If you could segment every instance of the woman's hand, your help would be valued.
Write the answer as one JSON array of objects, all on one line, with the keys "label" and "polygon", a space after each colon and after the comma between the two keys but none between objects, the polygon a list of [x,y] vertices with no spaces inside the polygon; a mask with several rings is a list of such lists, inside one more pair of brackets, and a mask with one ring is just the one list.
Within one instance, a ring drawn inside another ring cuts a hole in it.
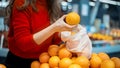
[{"label": "woman's hand", "polygon": [[64,19],[65,20],[66,15],[63,15],[62,17],[57,20],[54,24],[56,32],[67,31],[71,31],[77,27],[77,25],[70,25],[66,23],[65,23]]},{"label": "woman's hand", "polygon": [[73,26],[66,24],[64,20],[66,16],[65,15],[60,18],[53,24],[42,30],[38,32],[33,35],[33,39],[38,45],[42,43],[52,35],[56,32],[66,31],[70,31],[74,29],[75,28],[77,28],[77,25],[73,25]]}]

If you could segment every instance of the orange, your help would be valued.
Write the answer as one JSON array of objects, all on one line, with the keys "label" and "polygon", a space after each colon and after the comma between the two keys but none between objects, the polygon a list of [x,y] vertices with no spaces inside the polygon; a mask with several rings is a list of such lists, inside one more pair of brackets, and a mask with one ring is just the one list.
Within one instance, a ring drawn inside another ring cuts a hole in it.
[{"label": "orange", "polygon": [[113,61],[109,59],[104,60],[101,64],[101,67],[99,68],[115,68],[115,65]]},{"label": "orange", "polygon": [[67,68],[83,68],[78,64],[72,64]]},{"label": "orange", "polygon": [[79,64],[82,68],[89,68],[90,64],[90,63],[87,57],[83,56],[80,56],[75,59],[75,64]]},{"label": "orange", "polygon": [[120,59],[117,57],[112,57],[111,59],[115,64],[115,68],[120,68]]},{"label": "orange", "polygon": [[42,63],[47,63],[48,62],[50,57],[48,53],[46,52],[42,52],[44,53],[41,53],[39,57],[39,61]]},{"label": "orange", "polygon": [[66,49],[66,47],[62,48],[61,48],[58,53],[58,55],[60,59],[63,58],[71,58],[72,57],[72,53]]},{"label": "orange", "polygon": [[92,38],[95,39],[97,39],[98,35],[99,34],[94,33],[93,35],[92,33]]},{"label": "orange", "polygon": [[78,13],[74,12],[69,12],[71,13],[68,13],[65,20],[67,24],[72,25],[76,25],[80,23],[80,17]]},{"label": "orange", "polygon": [[72,57],[71,59],[74,64],[77,57]]},{"label": "orange", "polygon": [[54,68],[52,67],[58,67],[58,62],[59,64],[60,58],[57,56],[53,56],[49,59],[49,63],[50,67]]},{"label": "orange", "polygon": [[93,53],[92,52],[91,57],[93,56],[97,56],[97,53]]},{"label": "orange", "polygon": [[33,61],[31,64],[31,68],[39,68],[40,66],[40,62],[38,61]]},{"label": "orange", "polygon": [[63,44],[60,44],[59,49],[60,47],[60,49],[65,47],[65,43],[61,43]]},{"label": "orange", "polygon": [[59,68],[67,68],[72,64],[72,60],[69,58],[62,58],[59,63]]},{"label": "orange", "polygon": [[0,64],[0,68],[7,68],[4,64]]},{"label": "orange", "polygon": [[59,46],[57,45],[50,45],[48,49],[48,52],[50,56],[54,56],[58,55]]},{"label": "orange", "polygon": [[55,68],[60,68],[58,67],[52,67]]},{"label": "orange", "polygon": [[71,36],[75,35],[77,33],[72,31],[71,32]]},{"label": "orange", "polygon": [[49,48],[58,48],[60,46],[56,45],[50,45]]},{"label": "orange", "polygon": [[47,55],[49,53],[47,52],[43,52],[39,55]]},{"label": "orange", "polygon": [[99,53],[98,54],[98,55],[101,59],[103,61],[107,59],[110,59],[109,55],[107,53],[101,52]]},{"label": "orange", "polygon": [[47,63],[42,63],[39,68],[50,68],[49,64]]},{"label": "orange", "polygon": [[101,64],[102,60],[101,59],[97,54],[93,53],[90,60],[90,67],[93,68],[99,68]]}]

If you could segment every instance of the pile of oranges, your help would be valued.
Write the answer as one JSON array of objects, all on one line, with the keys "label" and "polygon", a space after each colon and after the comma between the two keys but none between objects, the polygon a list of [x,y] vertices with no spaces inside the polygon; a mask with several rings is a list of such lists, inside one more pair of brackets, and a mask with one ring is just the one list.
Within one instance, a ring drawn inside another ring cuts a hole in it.
[{"label": "pile of oranges", "polygon": [[100,33],[94,33],[89,35],[90,39],[95,40],[99,40],[112,41],[113,39],[114,38],[110,35],[107,35]]},{"label": "pile of oranges", "polygon": [[69,52],[65,46],[65,44],[61,44],[60,46],[56,45],[50,45],[48,49],[48,52],[44,52],[40,54],[39,59],[39,61],[33,61],[31,64],[31,68],[120,68],[120,58],[116,57],[111,57],[106,53],[102,52],[98,53],[92,53],[91,58],[89,59],[84,56],[77,56],[73,53],[70,52],[70,50]]}]

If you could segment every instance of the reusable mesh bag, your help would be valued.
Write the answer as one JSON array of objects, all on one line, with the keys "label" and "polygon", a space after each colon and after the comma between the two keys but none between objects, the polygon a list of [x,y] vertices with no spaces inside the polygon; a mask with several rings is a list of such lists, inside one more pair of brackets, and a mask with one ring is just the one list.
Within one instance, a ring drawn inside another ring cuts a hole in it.
[{"label": "reusable mesh bag", "polygon": [[91,41],[88,36],[87,33],[86,29],[82,26],[80,24],[79,26],[78,24],[77,29],[75,29],[72,31],[65,31],[61,32],[61,37],[62,41],[66,43],[66,48],[70,51],[77,54],[77,56],[81,56],[82,55],[88,57],[86,58],[90,58],[91,57],[92,49],[92,45]]}]

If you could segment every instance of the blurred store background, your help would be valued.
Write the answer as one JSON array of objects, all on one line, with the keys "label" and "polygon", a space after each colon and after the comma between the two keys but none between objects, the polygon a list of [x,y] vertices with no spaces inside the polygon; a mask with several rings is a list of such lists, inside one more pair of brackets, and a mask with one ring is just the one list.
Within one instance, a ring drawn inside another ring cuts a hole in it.
[{"label": "blurred store background", "polygon": [[[61,9],[66,15],[69,12],[73,11],[79,13],[81,17],[81,21],[80,24],[85,26],[87,30],[89,36],[92,42],[93,50],[93,52],[97,53],[101,52],[105,52],[109,54],[112,58],[112,56],[120,57],[120,0],[65,0],[61,2]],[[5,7],[9,4],[9,0],[0,0],[0,63],[2,63],[5,59],[7,53],[9,49],[6,47],[8,47],[7,42],[7,34],[9,27],[6,25],[5,20]]]}]

